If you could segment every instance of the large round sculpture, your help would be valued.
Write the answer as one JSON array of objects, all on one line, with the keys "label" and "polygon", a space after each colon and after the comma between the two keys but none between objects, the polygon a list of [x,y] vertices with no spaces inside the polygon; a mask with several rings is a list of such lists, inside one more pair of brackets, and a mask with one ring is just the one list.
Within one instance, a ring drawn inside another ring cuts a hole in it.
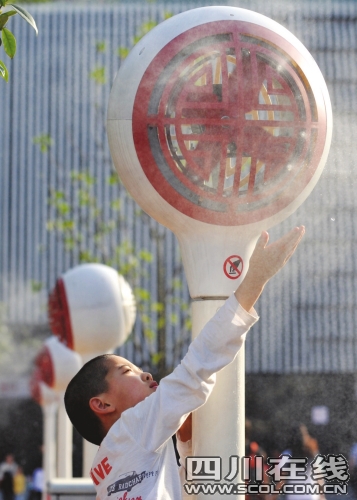
[{"label": "large round sculpture", "polygon": [[[227,296],[236,288],[248,269],[249,258],[261,231],[279,223],[295,211],[310,193],[320,177],[328,155],[332,132],[332,116],[330,99],[324,79],[315,61],[300,41],[286,29],[274,21],[257,13],[233,7],[203,7],[174,16],[153,29],[135,46],[118,71],[109,100],[107,130],[113,160],[122,181],[133,197],[148,214],[172,230],[178,238],[193,305],[193,337],[197,334]],[[193,454],[200,456],[220,456],[223,460],[223,477],[230,455],[244,455],[244,353],[241,349],[236,361],[220,372],[212,396],[194,415]]]},{"label": "large round sculpture", "polygon": [[[108,135],[113,160],[126,187],[146,212],[175,232],[180,241],[191,297],[226,296],[232,289],[231,276],[224,272],[226,259],[237,254],[245,266],[255,238],[261,231],[285,219],[303,202],[315,185],[323,169],[331,143],[332,123],[331,104],[324,79],[312,56],[297,38],[276,22],[257,13],[232,7],[204,7],[179,14],[156,27],[137,44],[122,65],[113,84],[108,110]],[[237,252],[237,238],[242,240],[242,250]],[[208,253],[206,249],[214,246],[216,251]],[[209,277],[206,268],[208,258],[210,263]]]}]

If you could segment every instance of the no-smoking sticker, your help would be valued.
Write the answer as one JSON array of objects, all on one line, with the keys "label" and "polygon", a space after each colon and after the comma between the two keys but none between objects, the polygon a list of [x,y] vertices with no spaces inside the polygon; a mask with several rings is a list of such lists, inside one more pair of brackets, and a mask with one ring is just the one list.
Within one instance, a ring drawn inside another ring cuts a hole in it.
[{"label": "no-smoking sticker", "polygon": [[235,279],[239,278],[242,273],[243,269],[243,260],[240,256],[236,255],[232,255],[225,260],[223,267],[224,272],[226,276],[230,279]]}]

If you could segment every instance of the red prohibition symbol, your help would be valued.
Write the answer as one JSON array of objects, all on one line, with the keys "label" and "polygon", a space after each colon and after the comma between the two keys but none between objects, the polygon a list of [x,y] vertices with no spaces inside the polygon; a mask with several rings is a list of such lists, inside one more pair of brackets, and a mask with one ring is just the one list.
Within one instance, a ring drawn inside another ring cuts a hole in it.
[{"label": "red prohibition symbol", "polygon": [[243,269],[243,260],[240,256],[236,255],[232,255],[225,260],[223,267],[224,272],[226,276],[230,279],[236,279],[240,277],[242,273]]}]

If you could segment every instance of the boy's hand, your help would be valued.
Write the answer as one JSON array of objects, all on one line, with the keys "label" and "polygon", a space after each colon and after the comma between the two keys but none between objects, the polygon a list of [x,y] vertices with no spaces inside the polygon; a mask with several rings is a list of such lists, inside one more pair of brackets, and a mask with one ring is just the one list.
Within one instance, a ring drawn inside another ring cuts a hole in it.
[{"label": "boy's hand", "polygon": [[293,229],[282,237],[277,241],[268,245],[269,235],[266,231],[263,231],[257,243],[249,262],[249,269],[247,274],[254,275],[254,279],[259,280],[263,285],[270,280],[287,262],[294,252],[304,234],[305,230],[304,225]]},{"label": "boy's hand", "polygon": [[286,263],[293,254],[305,232],[304,226],[300,226],[295,228],[277,241],[268,246],[269,234],[265,231],[263,231],[258,241],[250,259],[248,272],[241,284],[235,293],[236,298],[243,308],[250,311],[259,297],[265,285]]}]

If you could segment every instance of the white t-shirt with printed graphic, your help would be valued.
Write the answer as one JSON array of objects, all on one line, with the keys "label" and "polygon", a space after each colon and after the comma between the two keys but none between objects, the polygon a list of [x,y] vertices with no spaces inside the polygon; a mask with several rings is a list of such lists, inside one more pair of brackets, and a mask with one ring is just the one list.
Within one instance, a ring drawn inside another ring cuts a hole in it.
[{"label": "white t-shirt with printed graphic", "polygon": [[215,373],[231,362],[244,342],[245,335],[249,329],[258,319],[255,313],[250,314],[239,305],[233,294],[217,312],[191,344],[185,357],[173,373],[161,380],[160,384],[156,391],[134,407],[126,410],[110,429],[100,446],[93,463],[90,474],[96,488],[98,500],[181,500],[181,483],[173,443],[171,437],[180,427],[189,413],[204,404],[212,391],[215,381]]}]

